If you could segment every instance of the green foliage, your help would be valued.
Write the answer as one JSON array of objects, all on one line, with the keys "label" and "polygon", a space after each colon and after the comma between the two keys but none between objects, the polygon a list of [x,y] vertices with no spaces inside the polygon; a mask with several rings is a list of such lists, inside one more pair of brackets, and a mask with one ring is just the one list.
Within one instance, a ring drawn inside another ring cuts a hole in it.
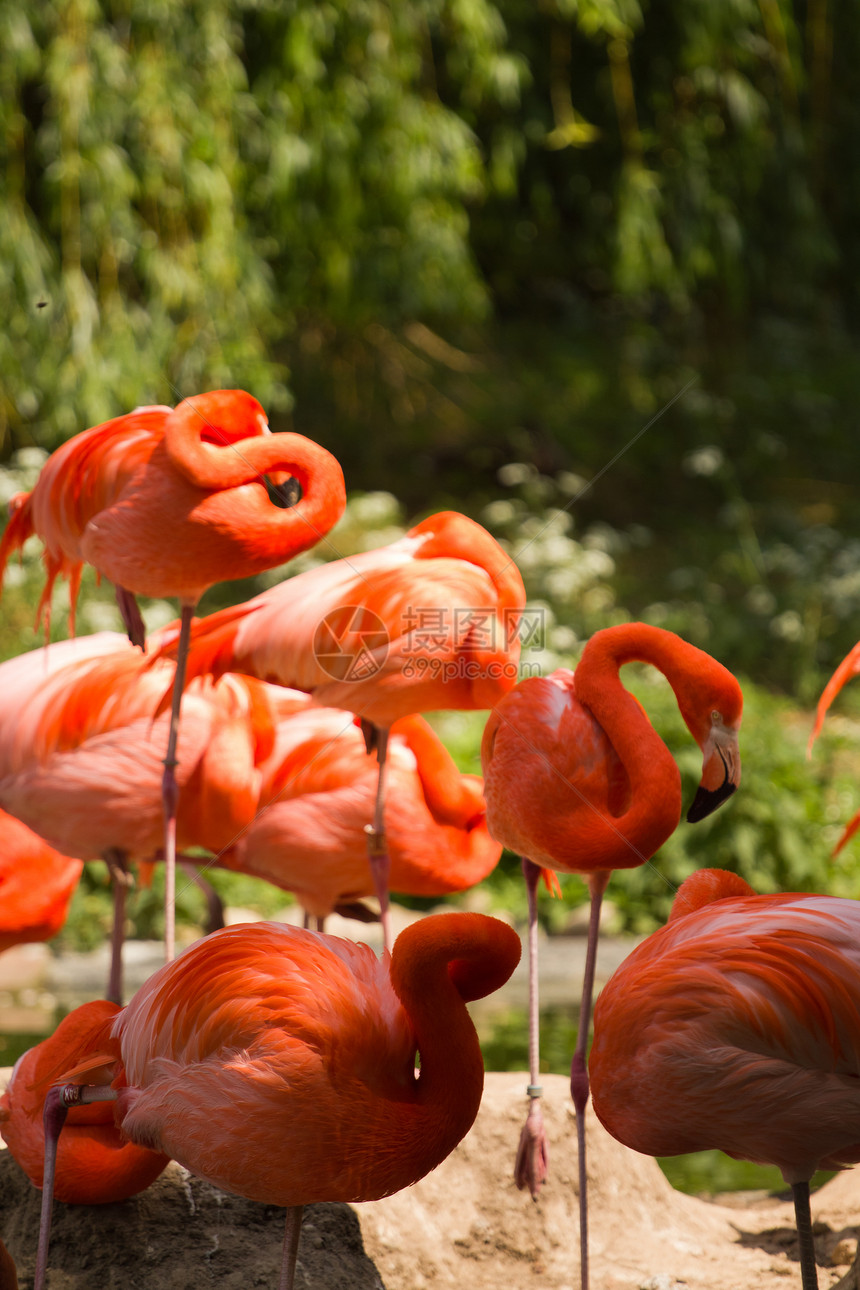
[{"label": "green foliage", "polygon": [[285,367],[270,351],[309,315],[328,327],[362,329],[370,319],[483,314],[488,300],[469,246],[468,206],[481,197],[485,162],[467,121],[441,102],[434,90],[433,41],[451,42],[450,83],[472,105],[515,101],[522,68],[503,48],[504,28],[493,5],[478,3],[388,6],[373,0],[352,4],[298,2],[265,7],[250,0],[157,0],[129,7],[104,0],[17,6],[0,5],[0,164],[4,217],[0,224],[0,303],[8,323],[0,340],[0,426],[8,448],[35,440],[50,448],[73,432],[143,402],[170,402],[202,388],[242,384],[275,411],[289,406]]}]

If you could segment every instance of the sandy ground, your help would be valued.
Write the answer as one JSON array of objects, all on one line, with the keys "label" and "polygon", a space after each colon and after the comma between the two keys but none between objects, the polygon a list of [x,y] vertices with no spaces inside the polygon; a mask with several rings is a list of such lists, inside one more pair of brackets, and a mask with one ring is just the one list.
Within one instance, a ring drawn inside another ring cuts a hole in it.
[{"label": "sandy ground", "polygon": [[[513,1154],[525,1108],[525,1074],[489,1074],[477,1124],[453,1155],[420,1184],[383,1201],[360,1206],[326,1205],[308,1207],[300,1250],[296,1290],[461,1290],[576,1290],[579,1282],[575,1128],[565,1078],[545,1076],[545,1108],[551,1147],[551,1175],[537,1204],[516,1190],[510,1178]],[[790,1290],[801,1285],[791,1203],[769,1198],[711,1203],[676,1193],[653,1161],[615,1144],[591,1114],[588,1131],[592,1290]],[[126,1203],[96,1207],[56,1206],[48,1290],[189,1290],[214,1285],[230,1290],[277,1285],[284,1211],[226,1196],[174,1165],[149,1189]],[[860,1230],[860,1171],[834,1178],[813,1197],[820,1290],[856,1290],[847,1274]],[[40,1197],[5,1151],[0,1154],[0,1234],[17,1262],[22,1290],[31,1287]]]}]

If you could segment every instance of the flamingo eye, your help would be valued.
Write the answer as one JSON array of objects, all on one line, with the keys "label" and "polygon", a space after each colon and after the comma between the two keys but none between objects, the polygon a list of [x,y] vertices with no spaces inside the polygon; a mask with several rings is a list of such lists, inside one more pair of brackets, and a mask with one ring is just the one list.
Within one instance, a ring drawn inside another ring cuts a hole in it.
[{"label": "flamingo eye", "polygon": [[717,710],[712,710],[711,714],[711,719],[712,723],[722,723],[722,718],[721,713]]}]

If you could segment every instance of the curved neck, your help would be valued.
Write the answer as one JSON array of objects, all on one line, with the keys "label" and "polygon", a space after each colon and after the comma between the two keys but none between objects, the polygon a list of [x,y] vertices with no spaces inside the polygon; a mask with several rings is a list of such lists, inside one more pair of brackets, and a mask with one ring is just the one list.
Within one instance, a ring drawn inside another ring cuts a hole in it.
[{"label": "curved neck", "polygon": [[399,719],[392,728],[392,733],[401,736],[416,758],[417,770],[427,807],[437,822],[464,829],[476,826],[485,815],[485,803],[478,783],[474,778],[461,774],[452,757],[428,723],[419,714]]},{"label": "curved neck", "polygon": [[623,687],[619,675],[620,666],[635,661],[650,663],[666,677],[674,692],[682,714],[698,743],[702,734],[692,727],[690,692],[695,688],[703,660],[717,667],[708,655],[669,632],[638,622],[599,631],[587,644],[574,675],[574,690],[578,701],[591,712],[612,743],[630,781],[630,808],[613,821],[614,828],[639,850],[641,859],[649,858],[676,828],[681,816],[681,778],[674,760],[637,700]]},{"label": "curved neck", "polygon": [[[525,591],[521,575],[514,561],[481,525],[458,512],[440,512],[419,523],[408,534],[409,538],[419,537],[423,539],[416,553],[417,558],[449,557],[464,560],[484,570],[494,586],[501,611],[519,614],[525,603]],[[509,623],[511,633],[516,631],[517,621]]]},{"label": "curved neck", "polygon": [[409,1017],[416,1036],[421,1065],[416,1085],[415,1111],[408,1129],[423,1146],[425,1161],[433,1157],[440,1162],[467,1133],[478,1113],[483,1089],[483,1061],[475,1029],[466,1007],[466,1000],[482,997],[505,983],[519,960],[521,949],[518,935],[500,921],[475,914],[442,914],[415,923],[398,936],[391,960],[391,983]]},{"label": "curved neck", "polygon": [[167,419],[164,436],[165,451],[173,466],[195,487],[208,492],[256,484],[262,487],[262,476],[279,474],[296,478],[301,489],[301,501],[286,510],[269,503],[261,518],[269,518],[268,526],[255,528],[255,551],[262,552],[268,537],[274,564],[314,545],[342,515],[346,500],[342,470],[332,453],[298,433],[269,434],[264,412],[257,401],[243,391],[215,391],[184,400]]},{"label": "curved neck", "polygon": [[650,664],[663,674],[673,689],[682,716],[696,741],[701,745],[708,732],[695,715],[697,697],[705,692],[708,679],[717,674],[731,678],[729,673],[708,654],[668,631],[641,623],[631,623],[599,631],[587,644],[575,673],[574,686],[577,699],[590,709],[603,726],[605,714],[612,718],[619,712],[631,713],[633,704],[638,714],[638,722],[647,721],[642,709],[620,683],[619,670],[626,663],[637,661]]}]

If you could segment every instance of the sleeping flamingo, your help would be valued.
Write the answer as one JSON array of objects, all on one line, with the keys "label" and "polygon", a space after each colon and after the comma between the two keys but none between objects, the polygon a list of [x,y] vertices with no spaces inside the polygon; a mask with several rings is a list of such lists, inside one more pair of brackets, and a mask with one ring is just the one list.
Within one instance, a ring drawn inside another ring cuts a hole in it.
[{"label": "sleeping flamingo", "polygon": [[809,1181],[816,1169],[839,1169],[860,1160],[860,902],[799,892],[760,896],[739,876],[714,869],[694,873],[679,889],[668,923],[635,949],[602,990],[595,1007],[593,1044],[589,1060],[594,1110],[611,1135],[636,1151],[663,1156],[717,1148],[736,1158],[778,1166],[793,1192],[798,1227],[803,1290],[816,1290],[817,1280],[810,1216]]},{"label": "sleeping flamingo", "polygon": [[[169,717],[153,718],[173,674],[173,665],[164,659],[152,669],[120,634],[105,633],[93,638],[55,644],[0,664],[0,805],[61,851],[82,860],[104,859],[113,878],[114,920],[109,996],[121,1002],[121,957],[129,863],[148,861],[158,852],[162,839],[162,760]],[[202,847],[217,852],[230,845],[255,815],[262,781],[261,765],[273,748],[274,716],[269,697],[281,692],[249,677],[229,676],[212,683],[207,677],[193,682],[186,693],[177,783],[182,788],[176,826],[180,845]]]},{"label": "sleeping flamingo", "polygon": [[[163,1170],[170,1157],[136,1145],[124,1139],[115,1124],[112,1109],[104,1101],[72,1108],[58,1147],[54,1180],[54,1196],[70,1204],[105,1204],[125,1199],[146,1188]],[[92,1034],[100,1034],[119,1014],[119,1006],[104,1000],[83,1005],[64,1018],[51,1036],[23,1054],[15,1066],[7,1087],[0,1098],[0,1134],[14,1157],[36,1187],[43,1186],[44,1140],[43,1110],[47,1089],[58,1074],[72,1066]]]},{"label": "sleeping flamingo", "polygon": [[[317,931],[330,912],[364,916],[355,903],[374,893],[366,856],[366,824],[373,811],[377,774],[368,759],[361,731],[341,710],[310,707],[307,696],[297,695],[306,705],[277,721],[274,750],[261,767],[263,781],[257,814],[232,847],[217,856],[216,865],[258,877],[294,893],[309,917],[317,919]],[[460,773],[433,729],[417,714],[393,723],[388,744],[388,788],[386,806],[386,833],[390,862],[390,888],[412,896],[439,896],[477,884],[496,866],[502,849],[487,832],[481,778]]]},{"label": "sleeping flamingo", "polygon": [[16,944],[44,941],[56,935],[66,920],[69,902],[83,870],[83,862],[61,854],[17,819],[0,809],[0,952]]},{"label": "sleeping flamingo", "polygon": [[432,710],[491,708],[515,683],[519,654],[518,625],[526,597],[518,568],[484,528],[462,514],[447,511],[425,519],[395,543],[308,570],[241,605],[218,612],[193,624],[188,675],[237,671],[309,693],[317,704],[358,714],[379,766],[373,822],[368,831],[370,861],[382,913],[385,942],[388,946],[388,862],[384,834],[386,752],[390,727],[399,717]]},{"label": "sleeping flamingo", "polygon": [[[142,647],[145,633],[134,595],[180,598],[182,625],[164,770],[166,958],[174,954],[176,750],[188,633],[194,606],[207,588],[222,580],[250,576],[281,563],[315,544],[341,516],[345,505],[344,479],[338,463],[325,449],[297,434],[269,434],[265,413],[255,398],[241,390],[217,390],[186,399],[176,407],[143,407],[74,436],[49,457],[32,492],[12,498],[11,517],[0,545],[0,578],[9,558],[34,532],[43,540],[47,579],[37,613],[49,630],[51,590],[58,575],[69,578],[74,632],[74,607],[84,562],[112,581],[131,641]],[[302,495],[298,504],[282,510],[270,502],[265,480],[279,484],[289,477],[297,479]]]},{"label": "sleeping flamingo", "polygon": [[[155,973],[122,1012],[81,1048],[75,1068],[46,1098],[46,1125],[61,1124],[64,1107],[113,1098],[117,1124],[125,1138],[148,1150],[164,1152],[212,1184],[248,1198],[288,1207],[281,1290],[291,1289],[303,1206],[316,1201],[361,1201],[381,1198],[413,1183],[438,1165],[467,1133],[477,1115],[483,1088],[483,1062],[466,1002],[490,994],[507,980],[521,956],[519,937],[510,927],[484,915],[459,913],[427,917],[400,933],[392,955],[381,963],[367,946],[273,923],[239,925],[216,932]],[[45,1284],[54,1136],[46,1147],[42,1229],[34,1290]]]},{"label": "sleeping flamingo", "polygon": [[649,662],[665,675],[675,693],[682,716],[704,755],[702,783],[686,817],[690,822],[704,818],[734,791],[741,777],[737,738],[743,699],[735,678],[710,656],[667,631],[638,622],[604,629],[589,640],[575,673],[562,668],[546,678],[526,678],[494,708],[485,727],[482,749],[488,824],[494,837],[523,857],[529,897],[530,929],[530,1109],[521,1139],[515,1172],[518,1185],[537,1195],[546,1172],[546,1142],[539,1102],[536,994],[536,886],[539,867],[584,875],[592,897],[579,1029],[570,1078],[578,1132],[582,1287],[588,1284],[584,1113],[589,1093],[585,1057],[589,1028],[601,900],[612,870],[645,864],[677,827],[681,816],[681,779],[676,764],[638,702],[622,687],[618,669],[630,661]]}]

